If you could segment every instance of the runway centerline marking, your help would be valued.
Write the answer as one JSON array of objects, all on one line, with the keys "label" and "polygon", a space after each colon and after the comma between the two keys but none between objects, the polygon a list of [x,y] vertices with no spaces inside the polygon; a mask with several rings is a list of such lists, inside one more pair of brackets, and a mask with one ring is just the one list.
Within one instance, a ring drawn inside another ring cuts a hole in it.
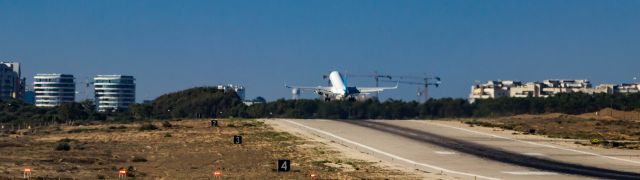
[{"label": "runway centerline marking", "polygon": [[[469,132],[472,133],[479,134],[487,136],[509,140],[515,141],[528,144],[540,146],[557,149],[574,152],[601,157],[603,158],[607,158],[615,160],[623,161],[638,164],[640,164],[640,161],[636,161],[609,156],[599,154],[590,152],[583,151],[572,149],[559,147],[551,145],[546,144],[542,144],[534,142],[516,139],[505,137],[487,133],[476,131],[471,130],[458,127],[454,127],[452,126],[434,123],[430,122],[426,122],[418,121],[419,122],[435,125],[437,126],[451,128]],[[412,120],[415,121],[417,120]]]},{"label": "runway centerline marking", "polygon": [[290,120],[284,120],[284,121],[315,131],[332,137],[348,143],[353,144],[380,154],[383,154],[389,157],[402,161],[406,162],[410,164],[418,165],[429,168],[455,174],[463,175],[467,176],[493,180],[497,180],[500,178],[494,178],[475,174],[456,171],[447,169],[433,165],[424,163],[420,163],[415,161],[398,156],[381,150],[353,141],[347,139],[325,131],[304,125]]},{"label": "runway centerline marking", "polygon": [[444,155],[453,155],[457,153],[450,151],[449,151],[434,151],[434,153]]}]

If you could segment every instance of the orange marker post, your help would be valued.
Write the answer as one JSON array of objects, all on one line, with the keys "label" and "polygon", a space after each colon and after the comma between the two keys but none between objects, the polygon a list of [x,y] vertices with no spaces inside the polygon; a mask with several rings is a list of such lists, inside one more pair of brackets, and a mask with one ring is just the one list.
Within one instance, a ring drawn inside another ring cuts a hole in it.
[{"label": "orange marker post", "polygon": [[29,167],[25,167],[23,171],[23,178],[28,179],[31,177],[32,173],[32,169]]},{"label": "orange marker post", "polygon": [[317,179],[318,178],[318,174],[315,172],[310,172],[309,175],[310,178],[313,179]]},{"label": "orange marker post", "polygon": [[214,177],[219,178],[223,175],[222,174],[220,170],[217,170],[213,173]]},{"label": "orange marker post", "polygon": [[127,171],[125,169],[121,169],[118,171],[119,179],[123,179],[126,178]]}]

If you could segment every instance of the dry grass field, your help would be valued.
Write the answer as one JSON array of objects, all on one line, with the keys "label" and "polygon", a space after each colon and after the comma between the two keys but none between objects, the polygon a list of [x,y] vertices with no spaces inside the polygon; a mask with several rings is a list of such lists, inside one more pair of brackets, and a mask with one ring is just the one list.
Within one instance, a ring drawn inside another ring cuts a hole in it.
[{"label": "dry grass field", "polygon": [[521,115],[508,117],[489,119],[473,119],[463,120],[466,124],[490,127],[497,127],[512,130],[519,131],[525,134],[539,134],[554,138],[575,139],[584,141],[575,141],[579,144],[601,146],[611,148],[640,149],[640,121],[624,119],[619,119],[600,112],[597,114],[593,113],[578,115],[569,115],[556,113],[540,115]]},{"label": "dry grass field", "polygon": [[[399,171],[382,168],[375,162],[368,162],[346,158],[317,142],[304,140],[286,133],[274,131],[272,128],[257,120],[221,120],[220,127],[212,128],[207,120],[183,120],[166,123],[160,121],[152,121],[153,126],[142,124],[101,124],[77,126],[54,126],[0,135],[0,179],[22,178],[22,168],[29,167],[33,169],[32,177],[47,179],[118,179],[117,171],[122,168],[129,170],[127,179],[214,179],[213,172],[218,169],[225,179],[310,179],[309,173],[314,172],[322,179],[416,179],[414,175]],[[293,166],[291,172],[276,172],[276,163],[277,159],[290,159]],[[243,135],[243,145],[233,144],[233,135]]]}]

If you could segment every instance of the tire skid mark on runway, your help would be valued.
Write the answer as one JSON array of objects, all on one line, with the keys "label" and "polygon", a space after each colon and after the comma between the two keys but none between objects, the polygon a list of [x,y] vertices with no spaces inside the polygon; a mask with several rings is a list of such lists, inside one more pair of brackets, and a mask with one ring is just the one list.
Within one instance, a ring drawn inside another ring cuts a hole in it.
[{"label": "tire skid mark on runway", "polygon": [[522,143],[551,148],[574,152],[584,154],[596,156],[621,161],[633,163],[638,164],[640,164],[640,161],[636,161],[609,156],[599,154],[590,152],[583,151],[572,149],[559,147],[551,145],[546,144],[542,144],[534,142],[516,139],[505,137],[487,133],[475,131],[458,127],[456,127],[445,125],[435,123],[431,123],[423,122],[425,123],[442,127],[451,128],[476,134],[478,134],[503,139],[520,142]]},{"label": "tire skid mark on runway", "polygon": [[307,129],[312,130],[348,143],[373,151],[380,154],[384,154],[386,156],[411,164],[418,165],[432,169],[438,170],[450,173],[479,178],[484,179],[495,180],[499,180],[499,178],[490,177],[469,173],[462,172],[451,170],[433,165],[424,163],[417,162],[415,161],[398,156],[381,150],[353,141],[347,139],[325,131],[311,127],[289,120],[283,120],[285,121],[299,126]]},{"label": "tire skid mark on runway", "polygon": [[522,154],[530,156],[547,156],[543,154],[542,153],[530,152],[525,152],[527,153],[522,153]]},{"label": "tire skid mark on runway", "polygon": [[[542,170],[563,173],[609,179],[640,179],[640,173],[628,172],[601,168],[563,162],[554,160],[524,155],[484,145],[439,135],[432,133],[380,122],[360,120],[342,120],[337,122],[343,122],[359,126],[373,129],[405,137],[411,139],[439,146],[445,148],[487,159],[510,164]],[[420,136],[412,136],[408,133],[420,134]]]}]

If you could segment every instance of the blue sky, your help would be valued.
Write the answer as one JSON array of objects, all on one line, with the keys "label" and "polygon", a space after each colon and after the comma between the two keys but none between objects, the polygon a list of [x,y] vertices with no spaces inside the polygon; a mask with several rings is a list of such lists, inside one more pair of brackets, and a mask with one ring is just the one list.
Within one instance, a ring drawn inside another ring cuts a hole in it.
[{"label": "blue sky", "polygon": [[[247,86],[247,97],[263,96],[270,100],[282,97],[290,97],[290,90],[283,88],[283,83],[299,85],[325,85],[322,75],[334,70],[363,74],[375,71],[397,75],[418,75],[424,73],[443,77],[442,87],[430,89],[430,95],[436,97],[467,97],[470,87],[476,80],[509,79],[526,81],[553,78],[586,78],[597,84],[631,82],[634,76],[640,76],[640,1],[537,0],[523,1],[488,0],[484,1],[218,1],[10,1],[0,0],[0,60],[22,62],[24,75],[30,80],[35,73],[72,73],[80,81],[98,74],[129,74],[137,77],[137,100],[152,99],[162,94],[196,86],[224,83],[237,83]],[[401,85],[401,89],[383,93],[381,97],[410,100],[416,99],[416,85]],[[372,86],[374,80],[350,78],[351,85]]]}]

